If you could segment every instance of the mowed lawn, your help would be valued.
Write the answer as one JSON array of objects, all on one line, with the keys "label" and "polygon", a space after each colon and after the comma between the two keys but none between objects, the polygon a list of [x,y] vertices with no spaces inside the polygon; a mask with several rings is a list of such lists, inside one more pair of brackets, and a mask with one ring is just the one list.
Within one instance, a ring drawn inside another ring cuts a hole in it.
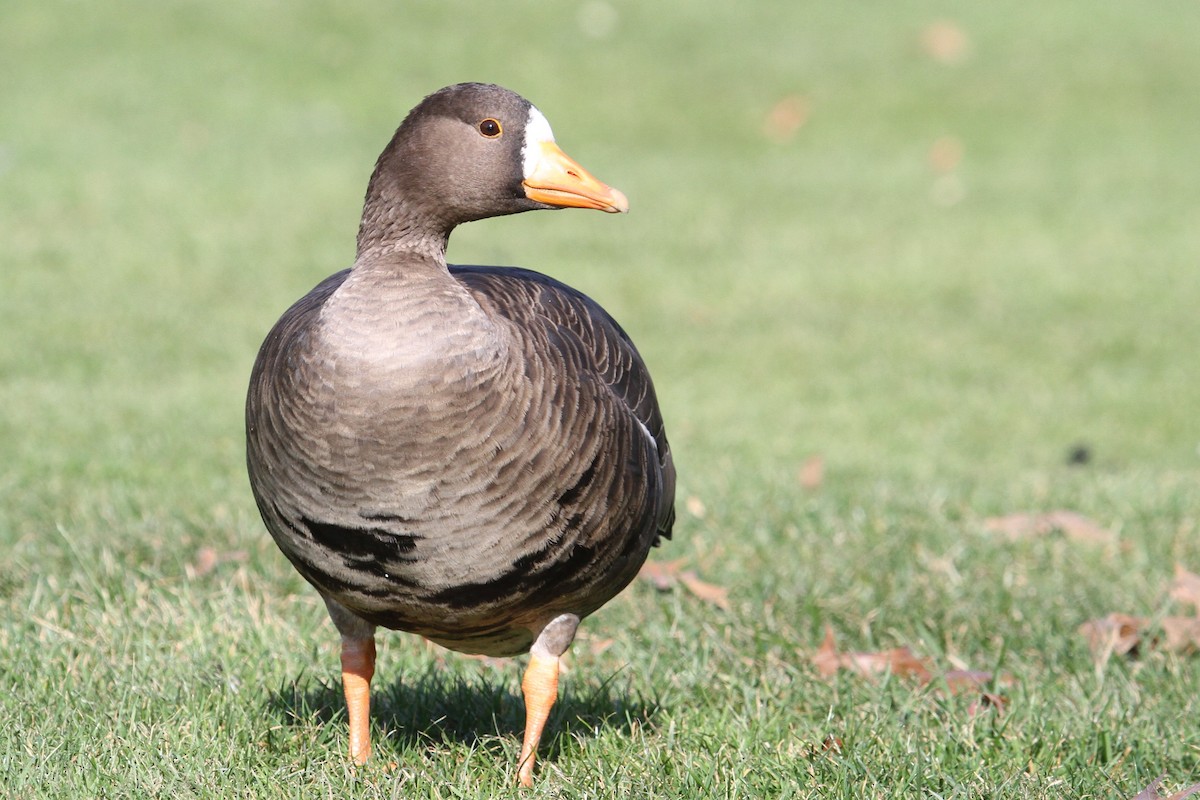
[{"label": "mowed lawn", "polygon": [[[1177,568],[1200,573],[1200,6],[1185,0],[1143,6],[1066,0],[1052,3],[628,2],[132,2],[112,4],[8,0],[0,13],[0,796],[16,798],[514,797],[522,662],[469,660],[401,634],[381,634],[374,722],[378,759],[359,771],[349,767],[335,634],[316,595],[279,555],[257,517],[243,470],[242,400],[255,349],[280,312],[322,278],[351,263],[360,203],[374,159],[408,109],[432,89],[461,80],[497,81],[526,95],[548,116],[565,151],[631,197],[631,214],[541,213],[474,223],[455,233],[450,260],[535,267],[589,292],[625,324],[654,373],[681,477],[675,540],[653,553],[663,588],[643,579],[586,622],[572,652],[531,797],[1131,798],[1162,774],[1164,797],[1200,780],[1200,655],[1167,642],[1169,620],[1198,613],[1173,586]],[[1133,645],[1091,649],[1079,626],[1117,611],[1140,618]],[[1059,524],[1021,531],[1011,515],[1053,513]],[[828,629],[845,656],[831,660],[818,655]],[[954,670],[985,673],[965,689]]]}]

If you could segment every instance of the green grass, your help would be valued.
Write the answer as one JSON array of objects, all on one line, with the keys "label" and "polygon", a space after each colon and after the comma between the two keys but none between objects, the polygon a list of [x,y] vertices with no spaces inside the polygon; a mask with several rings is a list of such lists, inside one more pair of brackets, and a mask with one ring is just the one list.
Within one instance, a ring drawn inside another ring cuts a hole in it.
[{"label": "green grass", "polygon": [[[533,797],[1131,797],[1162,772],[1172,787],[1200,780],[1200,662],[1158,651],[1096,667],[1076,626],[1106,612],[1176,613],[1165,591],[1176,561],[1200,571],[1200,186],[1197,182],[1200,11],[1194,4],[996,3],[504,3],[414,2],[93,4],[15,0],[0,10],[0,797],[516,797],[511,771],[520,740],[519,663],[470,661],[399,634],[382,636],[375,725],[380,760],[360,772],[348,768],[334,633],[314,593],[291,571],[258,522],[242,468],[241,403],[251,361],[264,333],[290,301],[351,260],[359,206],[373,160],[404,113],[426,92],[461,79],[493,80],[523,92],[548,115],[565,149],[631,197],[631,215],[533,214],[468,225],[453,238],[451,260],[542,268],[594,295],[628,327],[654,371],[680,469],[681,496],[703,500],[702,518],[681,510],[675,541],[657,552],[730,589],[729,612],[639,583],[587,622],[573,652]],[[969,713],[971,700],[899,679],[819,678],[808,661],[828,624],[852,651],[906,646],[939,662],[1010,675],[1004,712]],[[1061,508],[1079,510],[1117,533],[1113,546],[1087,546],[1056,537],[1011,543],[983,530],[987,515]],[[947,66],[922,52],[921,31],[948,15],[971,37],[968,58]],[[777,99],[803,95],[811,115],[790,141],[769,141],[761,123]],[[962,141],[964,160],[940,185],[927,154],[943,135]],[[825,457],[824,485],[805,491],[795,473],[810,454]],[[189,569],[202,546],[233,556],[204,575]],[[579,23],[616,14],[611,32],[596,38]],[[1083,467],[1065,464],[1077,442],[1095,456]]]}]

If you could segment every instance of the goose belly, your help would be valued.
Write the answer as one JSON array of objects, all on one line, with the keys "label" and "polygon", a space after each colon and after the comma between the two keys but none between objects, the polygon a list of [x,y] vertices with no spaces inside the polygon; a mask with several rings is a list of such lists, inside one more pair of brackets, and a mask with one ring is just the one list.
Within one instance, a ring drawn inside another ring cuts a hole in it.
[{"label": "goose belly", "polygon": [[383,395],[348,415],[340,391],[325,408],[282,415],[294,419],[320,417],[322,425],[305,424],[274,438],[276,473],[266,480],[252,480],[264,517],[281,548],[301,573],[324,594],[375,625],[417,633],[451,649],[498,655],[525,651],[542,624],[561,613],[590,614],[618,593],[636,574],[655,535],[655,454],[641,426],[588,382],[570,382],[546,388],[520,374],[499,387],[492,380],[470,386],[438,385],[401,403],[389,403]]}]

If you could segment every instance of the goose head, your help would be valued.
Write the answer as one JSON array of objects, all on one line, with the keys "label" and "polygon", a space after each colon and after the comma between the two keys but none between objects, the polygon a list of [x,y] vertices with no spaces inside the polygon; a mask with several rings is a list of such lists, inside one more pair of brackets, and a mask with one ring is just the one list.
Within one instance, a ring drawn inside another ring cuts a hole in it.
[{"label": "goose head", "polygon": [[512,91],[490,84],[467,83],[446,87],[425,98],[410,112],[378,159],[369,184],[359,236],[360,253],[365,243],[382,244],[391,238],[422,234],[439,234],[444,240],[455,225],[474,220],[532,210],[574,207],[617,213],[628,211],[626,195],[600,181],[558,147],[546,117],[527,100]]}]

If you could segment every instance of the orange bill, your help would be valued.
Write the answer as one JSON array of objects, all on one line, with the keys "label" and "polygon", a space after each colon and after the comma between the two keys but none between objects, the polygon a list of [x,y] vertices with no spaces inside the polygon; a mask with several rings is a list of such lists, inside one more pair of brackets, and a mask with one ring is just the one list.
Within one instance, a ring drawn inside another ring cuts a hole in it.
[{"label": "orange bill", "polygon": [[601,182],[565,153],[552,141],[544,141],[534,145],[540,149],[533,172],[522,181],[526,196],[534,201],[552,206],[595,209],[611,213],[628,212],[628,200],[622,192]]}]

